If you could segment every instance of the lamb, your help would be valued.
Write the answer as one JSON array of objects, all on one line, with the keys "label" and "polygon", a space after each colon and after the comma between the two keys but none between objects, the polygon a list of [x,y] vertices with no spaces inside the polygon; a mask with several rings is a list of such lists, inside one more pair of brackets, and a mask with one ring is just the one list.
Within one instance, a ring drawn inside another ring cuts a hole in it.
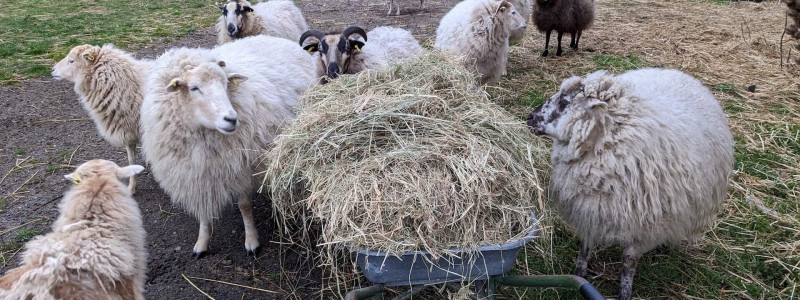
[{"label": "lamb", "polygon": [[467,67],[476,69],[481,76],[479,82],[483,84],[493,84],[498,82],[506,67],[509,48],[508,41],[511,31],[525,29],[527,25],[526,21],[508,1],[502,0],[465,0],[457,5],[444,16],[437,30],[435,47],[455,53],[462,56]]},{"label": "lamb", "polygon": [[26,244],[21,266],[8,271],[0,280],[0,299],[143,299],[146,265],[145,235],[140,211],[131,193],[120,180],[141,172],[144,168],[138,165],[119,167],[111,161],[95,159],[82,164],[72,173],[64,176],[76,184],[64,196],[59,206],[60,214],[54,223],[52,232],[35,238]]},{"label": "lamb", "polygon": [[269,147],[283,125],[295,117],[294,109],[298,99],[316,80],[311,57],[290,40],[266,36],[255,36],[242,39],[210,49],[173,49],[158,58],[146,86],[142,112],[142,144],[145,157],[151,167],[154,178],[170,197],[173,203],[181,206],[200,221],[199,234],[192,253],[198,258],[207,252],[210,235],[210,224],[232,197],[237,200],[244,221],[245,237],[245,250],[254,255],[259,245],[258,236],[253,218],[251,196],[256,183],[253,176],[261,150]]},{"label": "lamb", "polygon": [[[389,0],[388,6],[389,8],[387,15],[391,15],[393,7],[396,8],[396,15],[400,16],[400,6],[399,4],[400,0]],[[419,9],[421,9],[423,8],[424,0],[420,0]]]},{"label": "lamb", "polygon": [[[74,89],[82,105],[94,122],[100,135],[113,146],[126,148],[129,164],[135,164],[135,149],[139,141],[139,115],[142,99],[143,84],[152,63],[146,60],[138,60],[124,51],[114,47],[111,43],[103,46],[82,45],[74,47],[67,56],[55,65],[51,74],[56,80],[66,80],[74,83]],[[133,175],[129,180],[129,189],[134,193],[136,188],[136,179]]]},{"label": "lamb", "polygon": [[574,228],[581,241],[576,270],[578,276],[586,276],[589,251],[597,245],[621,245],[624,249],[619,299],[630,299],[633,278],[637,262],[641,255],[659,245],[697,238],[712,225],[724,199],[733,165],[733,139],[726,116],[711,92],[693,77],[677,70],[641,69],[614,76],[600,70],[583,78],[573,77],[562,82],[559,92],[530,114],[527,122],[533,133],[553,138],[551,190],[557,201],[559,214]]},{"label": "lamb", "polygon": [[223,5],[218,5],[223,15],[219,17],[216,27],[218,38],[218,44],[224,44],[236,39],[257,35],[266,35],[284,38],[294,41],[309,28],[300,9],[290,0],[273,0],[252,5],[246,0],[230,0]]},{"label": "lamb", "polygon": [[536,0],[533,9],[532,19],[539,31],[546,33],[544,50],[541,55],[545,58],[548,54],[550,35],[554,29],[558,35],[558,44],[556,56],[560,56],[562,53],[561,42],[562,34],[567,31],[571,36],[570,46],[573,50],[577,50],[582,31],[590,27],[594,19],[594,0]]},{"label": "lamb", "polygon": [[[368,33],[361,28],[354,25],[345,29],[342,33],[332,32],[326,35],[317,30],[309,30],[301,36],[299,43],[308,53],[314,53],[317,64],[316,68],[318,77],[327,76],[332,79],[338,77],[339,74],[354,74],[367,69],[376,69],[387,65],[392,62],[403,62],[417,57],[422,51],[422,47],[409,31],[403,29],[383,26],[375,28]],[[306,44],[306,40],[311,37],[315,37],[315,42]],[[358,34],[364,41],[351,37]],[[369,35],[371,42],[366,43]]]},{"label": "lamb", "polygon": [[[525,19],[526,23],[530,20],[532,7],[530,0],[508,0],[514,7],[521,16]],[[526,28],[520,29],[512,30],[509,38],[509,43],[517,43],[523,39],[526,32]]]}]

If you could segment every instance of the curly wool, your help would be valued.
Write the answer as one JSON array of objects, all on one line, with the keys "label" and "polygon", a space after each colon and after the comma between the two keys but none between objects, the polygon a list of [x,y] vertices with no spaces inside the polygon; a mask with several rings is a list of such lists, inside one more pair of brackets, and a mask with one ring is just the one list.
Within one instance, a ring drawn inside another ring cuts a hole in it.
[{"label": "curly wool", "polygon": [[592,98],[607,102],[607,110],[592,110],[577,112],[558,126],[563,138],[555,138],[551,159],[553,167],[551,189],[557,197],[559,212],[576,230],[582,241],[590,248],[596,245],[632,245],[642,253],[666,242],[678,242],[701,233],[714,223],[717,212],[726,196],[727,185],[733,164],[733,139],[727,124],[727,118],[711,92],[691,76],[675,70],[646,69],[628,72],[616,77],[602,71],[593,73],[584,78],[572,77],[562,84],[560,94],[574,94],[573,106]]}]

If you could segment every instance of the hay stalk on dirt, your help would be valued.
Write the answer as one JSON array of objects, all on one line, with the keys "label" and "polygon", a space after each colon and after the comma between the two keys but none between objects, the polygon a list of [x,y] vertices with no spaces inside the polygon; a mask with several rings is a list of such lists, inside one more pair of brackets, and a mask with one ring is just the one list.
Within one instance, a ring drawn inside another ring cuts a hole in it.
[{"label": "hay stalk on dirt", "polygon": [[293,235],[299,222],[308,234],[308,224],[318,224],[322,233],[319,241],[309,240],[306,233],[299,242],[336,247],[347,245],[396,253],[412,250],[427,250],[436,254],[453,247],[470,248],[490,244],[500,244],[523,237],[531,228],[530,213],[535,209],[542,212],[543,190],[541,183],[548,160],[548,152],[543,142],[532,135],[523,123],[489,101],[485,92],[474,84],[474,75],[462,67],[455,57],[432,51],[414,62],[392,66],[384,70],[364,72],[356,76],[344,76],[328,84],[311,90],[301,101],[301,112],[296,121],[287,127],[265,159],[269,164],[264,183],[271,188],[273,205],[284,234]]}]

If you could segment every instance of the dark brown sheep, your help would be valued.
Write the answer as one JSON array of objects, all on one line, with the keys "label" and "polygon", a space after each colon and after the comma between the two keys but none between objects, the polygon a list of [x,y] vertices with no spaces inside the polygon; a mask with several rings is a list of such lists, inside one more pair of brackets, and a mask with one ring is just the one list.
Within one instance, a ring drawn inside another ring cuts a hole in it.
[{"label": "dark brown sheep", "polygon": [[546,34],[546,38],[544,50],[541,55],[547,57],[550,37],[550,33],[554,30],[558,33],[558,45],[556,56],[560,56],[562,52],[561,43],[562,33],[567,32],[571,34],[571,40],[570,47],[577,50],[582,31],[589,27],[592,23],[594,19],[594,0],[536,0],[533,6],[533,12],[532,17],[534,23],[538,29]]},{"label": "dark brown sheep", "polygon": [[[797,28],[800,27],[800,0],[784,0],[788,7],[787,14],[790,21],[786,29],[785,29],[788,34],[794,38],[800,40],[800,30]],[[796,49],[800,50],[800,44],[796,44],[795,47]],[[800,58],[796,58],[796,62],[800,65]]]}]

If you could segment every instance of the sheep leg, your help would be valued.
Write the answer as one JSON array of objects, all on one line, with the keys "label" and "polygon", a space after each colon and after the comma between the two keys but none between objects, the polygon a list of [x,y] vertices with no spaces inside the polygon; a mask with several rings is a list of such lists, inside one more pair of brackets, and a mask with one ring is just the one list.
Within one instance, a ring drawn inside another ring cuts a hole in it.
[{"label": "sheep leg", "polygon": [[641,255],[634,247],[628,246],[625,250],[623,255],[622,268],[620,283],[620,291],[619,295],[618,300],[630,300],[632,295],[632,284],[636,269],[636,266]]},{"label": "sheep leg", "polygon": [[420,0],[420,2],[419,9],[423,9],[424,7],[424,0]]},{"label": "sheep leg", "polygon": [[549,42],[550,38],[551,30],[548,30],[546,33],[546,37],[545,41],[544,50],[541,55],[542,57],[546,57],[548,56],[548,52]]},{"label": "sheep leg", "polygon": [[576,37],[574,49],[576,50],[578,49],[578,45],[582,32],[582,30],[578,30],[577,33],[577,37]]},{"label": "sheep leg", "polygon": [[587,273],[588,261],[590,249],[584,244],[586,243],[582,243],[579,247],[579,251],[576,264],[575,275],[582,277],[586,277]]},{"label": "sheep leg", "polygon": [[576,41],[577,31],[575,31],[570,33],[571,39],[570,44],[570,48],[574,50],[575,48],[576,50]]},{"label": "sheep leg", "polygon": [[388,3],[388,7],[389,9],[387,13],[387,15],[391,15],[392,11],[393,3],[395,1],[391,0]]},{"label": "sheep leg", "polygon": [[243,220],[245,231],[245,246],[248,255],[256,255],[259,247],[258,233],[255,224],[254,220],[253,213],[252,201],[249,194],[246,194],[239,197],[238,204]]},{"label": "sheep leg", "polygon": [[209,239],[210,239],[210,229],[209,222],[201,220],[199,228],[198,238],[195,245],[193,249],[193,257],[200,258],[204,256],[207,252]]},{"label": "sheep leg", "polygon": [[[131,165],[135,164],[135,144],[130,144],[132,145],[127,145],[126,148],[128,159],[129,165]],[[137,185],[136,176],[137,175],[132,175],[129,179],[128,189],[132,192],[130,193],[135,193]]]},{"label": "sheep leg", "polygon": [[557,49],[556,56],[561,56],[562,52],[561,42],[562,38],[563,32],[559,31],[558,33],[557,40]]}]

